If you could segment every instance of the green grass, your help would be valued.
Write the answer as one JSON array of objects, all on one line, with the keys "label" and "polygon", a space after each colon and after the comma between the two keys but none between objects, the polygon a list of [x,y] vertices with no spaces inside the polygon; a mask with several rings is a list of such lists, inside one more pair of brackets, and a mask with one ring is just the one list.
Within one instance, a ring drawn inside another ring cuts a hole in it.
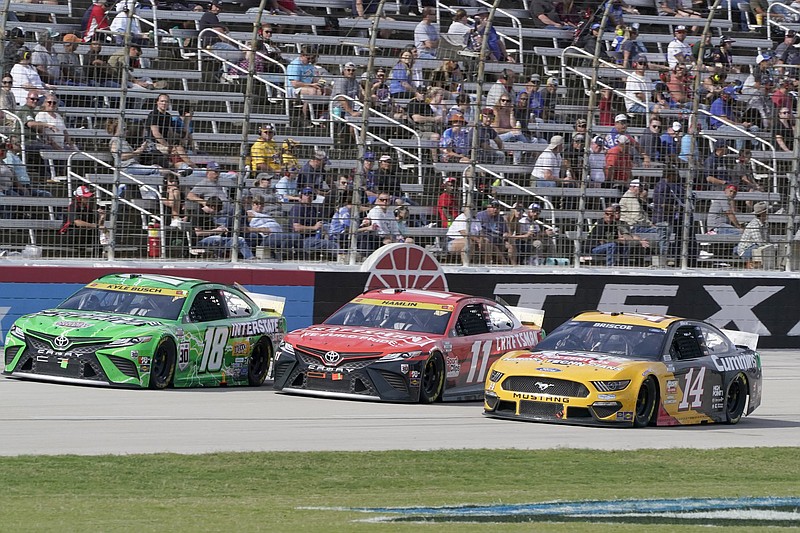
[{"label": "green grass", "polygon": [[[429,452],[226,453],[188,456],[170,454],[121,456],[30,456],[3,458],[0,468],[0,531],[274,531],[301,532],[364,531],[551,531],[556,532],[643,531],[642,525],[568,523],[486,524],[378,524],[355,521],[376,516],[348,511],[297,509],[304,506],[351,507],[518,503],[560,500],[651,498],[800,496],[800,456],[798,447],[714,450],[663,450],[606,452],[578,450],[523,451],[517,450],[452,450]],[[676,525],[647,525],[647,531],[676,531]],[[727,531],[753,531],[751,527],[723,528]],[[707,527],[695,526],[680,531],[708,531]]]}]

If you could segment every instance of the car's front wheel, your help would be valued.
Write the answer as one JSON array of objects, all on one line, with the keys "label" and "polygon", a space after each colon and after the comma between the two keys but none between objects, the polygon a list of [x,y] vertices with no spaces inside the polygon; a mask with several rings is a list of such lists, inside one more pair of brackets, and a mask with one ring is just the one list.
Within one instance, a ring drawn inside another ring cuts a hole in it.
[{"label": "car's front wheel", "polygon": [[747,398],[747,387],[745,379],[742,374],[738,374],[728,388],[725,401],[726,417],[726,422],[731,425],[736,424],[740,421],[743,415]]},{"label": "car's front wheel", "polygon": [[444,387],[445,374],[444,369],[444,362],[440,353],[432,353],[429,357],[425,364],[422,376],[420,388],[420,403],[433,403],[441,399],[442,394]]},{"label": "car's front wheel", "polygon": [[648,377],[642,384],[639,390],[636,403],[636,408],[634,418],[634,427],[640,428],[648,426],[654,418],[656,403],[656,385],[652,377]]},{"label": "car's front wheel", "polygon": [[156,349],[151,362],[149,385],[150,389],[166,389],[170,384],[174,375],[176,360],[176,353],[174,344],[168,339],[165,338],[160,341]]},{"label": "car's front wheel", "polygon": [[261,386],[265,379],[273,359],[273,349],[271,344],[268,340],[261,338],[253,349],[248,362],[248,384],[254,387]]}]

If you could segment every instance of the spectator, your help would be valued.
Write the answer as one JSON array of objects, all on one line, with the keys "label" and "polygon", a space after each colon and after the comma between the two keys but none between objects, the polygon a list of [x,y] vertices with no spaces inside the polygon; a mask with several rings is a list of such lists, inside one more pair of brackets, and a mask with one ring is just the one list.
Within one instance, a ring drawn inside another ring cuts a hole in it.
[{"label": "spectator", "polygon": [[297,183],[297,188],[301,190],[309,188],[313,190],[316,196],[323,196],[327,195],[330,189],[328,182],[328,176],[325,167],[327,160],[327,154],[323,151],[319,150],[315,152],[313,157],[304,164],[299,173]]},{"label": "spectator", "polygon": [[[408,116],[413,123],[413,127],[420,133],[422,138],[427,140],[439,142],[440,138],[440,133],[446,117],[442,114],[437,114],[433,106],[437,106],[441,103],[442,95],[441,88],[433,88],[427,89],[427,97],[422,87],[416,94],[414,98],[408,103],[407,110]],[[436,149],[432,147],[431,152],[432,161],[436,161]]]},{"label": "spectator", "polygon": [[229,30],[225,24],[221,23],[218,16],[222,9],[222,0],[212,0],[208,10],[203,14],[198,23],[198,29],[201,33],[207,30],[213,30],[205,33],[202,39],[202,43],[206,48],[230,50],[238,50],[238,47],[213,33],[217,32],[224,35],[229,33]]},{"label": "spectator", "polygon": [[585,138],[584,134],[573,134],[570,146],[565,149],[563,155],[563,165],[565,169],[565,177],[579,184],[582,179],[584,167],[585,145]]},{"label": "spectator", "polygon": [[665,256],[669,253],[670,234],[676,233],[675,243],[679,243],[682,232],[683,216],[685,210],[684,186],[677,181],[679,176],[676,168],[666,167],[663,172],[661,180],[655,185],[653,193],[653,214],[652,219],[654,223],[667,238],[661,242],[660,255]]},{"label": "spectator", "polygon": [[563,28],[572,24],[562,21],[554,2],[550,0],[531,0],[529,3],[529,9],[534,26],[538,28]]},{"label": "spectator", "polygon": [[294,0],[269,0],[268,5],[269,10],[274,14],[293,15],[308,15],[305,11],[299,8],[296,4]]},{"label": "spectator", "polygon": [[439,36],[439,28],[436,22],[436,9],[432,7],[426,7],[422,9],[421,20],[416,27],[414,33],[415,44],[419,53],[419,58],[424,59],[435,59],[437,55],[440,37]]},{"label": "spectator", "polygon": [[605,145],[605,141],[603,137],[598,135],[593,138],[590,146],[589,161],[589,187],[601,187],[605,182],[606,149]]},{"label": "spectator", "polygon": [[470,135],[469,145],[472,146],[471,135],[478,135],[478,152],[477,156],[479,162],[491,164],[502,164],[505,162],[504,147],[503,143],[496,131],[491,126],[494,119],[494,109],[487,107],[481,111],[480,122],[471,130]]},{"label": "spectator", "polygon": [[731,176],[731,169],[727,158],[725,157],[728,150],[728,145],[727,141],[723,139],[718,139],[714,146],[714,150],[706,159],[704,163],[704,170],[706,186],[711,190],[722,190],[724,186],[730,182]]},{"label": "spectator", "polygon": [[409,222],[410,211],[408,205],[402,204],[394,208],[393,212],[397,226],[399,235],[401,236],[403,243],[412,244],[414,243],[414,239],[406,234]]},{"label": "spectator", "polygon": [[266,199],[259,195],[254,195],[252,202],[252,208],[246,212],[248,221],[247,234],[247,240],[250,247],[264,246],[271,250],[274,259],[281,260],[290,255],[292,249],[301,247],[301,239],[299,234],[285,231],[276,218],[275,212],[268,212]]},{"label": "spectator", "polygon": [[38,44],[34,47],[31,58],[31,64],[35,67],[40,78],[45,83],[54,84],[58,84],[61,79],[60,65],[58,55],[53,49],[53,41],[58,32],[48,31],[42,33],[38,40]]},{"label": "spectator", "polygon": [[627,75],[625,90],[626,97],[625,102],[627,113],[631,115],[644,115],[653,107],[648,99],[651,93],[650,84],[646,77],[646,72],[648,64],[646,56],[641,55],[633,58],[632,65],[634,72]]},{"label": "spectator", "polygon": [[466,10],[460,8],[455,11],[453,17],[453,21],[449,27],[447,33],[452,36],[459,36],[463,39],[462,43],[466,46],[468,36],[474,29],[468,16]]},{"label": "spectator", "polygon": [[794,81],[790,78],[780,78],[774,90],[771,95],[771,99],[775,109],[786,108],[790,110],[794,108],[794,100],[792,92],[794,89]]},{"label": "spectator", "polygon": [[606,180],[616,184],[623,183],[627,183],[632,179],[633,161],[631,150],[631,143],[628,135],[619,135],[617,138],[617,144],[609,149],[606,154],[606,161],[605,174]]},{"label": "spectator", "polygon": [[114,79],[113,70],[102,53],[102,45],[100,37],[98,36],[89,42],[89,49],[84,56],[83,61],[83,70],[88,84],[101,87],[120,87],[119,82]]},{"label": "spectator", "polygon": [[[515,120],[513,103],[510,96],[503,95],[499,99],[497,103],[494,107],[494,113],[493,126],[503,144],[512,143],[526,143],[529,141],[522,132],[520,123]],[[513,149],[513,163],[517,165],[521,164],[523,152],[521,149]]]},{"label": "spectator", "polygon": [[795,46],[796,40],[796,32],[792,30],[788,30],[784,32],[783,41],[777,45],[774,51],[774,56],[779,60],[781,64],[790,65],[800,65],[800,50]]},{"label": "spectator", "polygon": [[38,73],[36,68],[31,64],[31,52],[26,49],[21,49],[18,56],[19,62],[12,67],[10,74],[13,80],[12,92],[16,99],[17,106],[24,106],[27,98],[32,90],[50,90],[55,88],[43,82]]},{"label": "spectator", "polygon": [[137,69],[141,68],[141,63],[140,58],[142,54],[142,48],[137,44],[130,44],[128,51],[128,63],[125,62],[125,50],[121,49],[117,51],[109,57],[108,64],[110,68],[116,71],[116,77],[121,86],[123,79],[123,71],[127,69],[128,73],[128,88],[138,90],[150,90],[155,89],[160,90],[166,88],[168,84],[163,80],[155,82],[149,77],[145,76],[137,77],[133,76],[133,69]]},{"label": "spectator", "polygon": [[386,81],[386,74],[384,68],[379,68],[376,72],[375,79],[370,85],[370,89],[369,96],[372,102],[373,108],[377,111],[388,115],[394,118],[399,118],[396,110],[389,87]]},{"label": "spectator", "polygon": [[[476,23],[475,33],[482,39],[486,40],[486,48],[488,52],[486,59],[490,61],[507,62],[514,62],[514,59],[508,55],[504,41],[498,34],[493,24],[487,34],[486,31],[488,25],[489,11],[484,7],[479,7],[474,15]],[[480,46],[473,46],[474,49],[480,49]]]},{"label": "spectator", "polygon": [[103,207],[98,207],[94,201],[94,193],[89,186],[81,185],[75,189],[72,199],[63,218],[63,223],[59,232],[69,245],[83,247],[97,245],[100,241],[99,234],[105,223],[106,212]]},{"label": "spectator", "polygon": [[603,219],[597,223],[589,235],[590,249],[592,254],[605,255],[606,266],[627,265],[633,241],[637,241],[642,248],[646,249],[650,247],[648,241],[630,233],[626,226],[619,222],[620,212],[614,205],[604,208]]},{"label": "spectator", "polygon": [[206,165],[206,177],[195,185],[188,193],[186,199],[190,203],[187,203],[187,209],[191,212],[196,212],[201,208],[212,198],[217,198],[221,202],[221,206],[214,209],[216,216],[228,216],[233,213],[228,189],[220,184],[220,166],[214,161],[209,161]]},{"label": "spectator", "polygon": [[749,148],[743,148],[739,153],[731,175],[731,183],[737,185],[738,190],[750,192],[763,190],[755,178],[751,162],[752,153]]},{"label": "spectator", "polygon": [[687,33],[686,27],[682,25],[677,25],[674,30],[674,39],[668,44],[667,51],[667,59],[669,68],[673,70],[677,64],[690,64],[692,59],[692,52],[691,48],[685,41]]},{"label": "spectator", "polygon": [[[519,122],[521,126],[521,131],[524,132],[528,131],[528,126],[530,118],[530,108],[529,104],[530,100],[530,94],[526,91],[521,91],[517,93],[516,103],[514,101],[513,116],[513,123]],[[531,138],[533,142],[537,141],[534,133]],[[530,123],[535,126],[535,119]]]},{"label": "spectator", "polygon": [[107,15],[107,0],[93,0],[93,5],[89,8],[84,16],[83,25],[83,42],[91,42],[95,35],[102,38],[101,32],[110,28],[110,24]]},{"label": "spectator", "polygon": [[461,114],[464,118],[467,125],[475,125],[475,110],[469,95],[462,92],[456,96],[456,103],[448,111],[448,118],[455,114]]},{"label": "spectator", "polygon": [[620,49],[622,56],[622,68],[626,69],[631,67],[633,59],[634,58],[647,53],[647,50],[644,44],[638,40],[639,32],[637,26],[632,26],[628,28],[628,38],[623,41],[620,47]]},{"label": "spectator", "polygon": [[450,127],[443,132],[439,145],[441,150],[440,155],[441,162],[450,163],[456,162],[467,163],[471,161],[469,155],[471,150],[470,136],[470,132],[466,127],[466,121],[461,113],[453,113],[449,119]]},{"label": "spectator", "polygon": [[662,122],[659,116],[653,116],[650,119],[647,131],[640,136],[639,141],[639,148],[643,166],[649,168],[663,165],[667,162],[668,154],[668,148],[662,138]]},{"label": "spectator", "polygon": [[542,109],[540,117],[542,121],[547,123],[556,122],[556,116],[555,112],[557,103],[557,92],[559,85],[558,79],[551,77],[547,81],[545,87],[539,90],[539,93],[542,104]]},{"label": "spectator", "polygon": [[[738,102],[752,112],[757,112],[761,119],[761,125],[768,126],[773,118],[774,107],[769,97],[776,83],[776,74],[772,66],[774,58],[768,51],[756,56],[756,69],[751,68],[751,73],[745,80],[741,88],[741,96]],[[731,98],[735,94],[735,90],[731,95]]]},{"label": "spectator", "polygon": [[442,184],[442,191],[437,200],[437,209],[441,223],[441,227],[445,228],[449,227],[450,223],[460,214],[457,207],[458,199],[454,191],[456,180],[454,177],[446,177]]},{"label": "spectator", "polygon": [[486,209],[480,212],[476,215],[476,219],[481,225],[481,236],[487,240],[488,244],[488,252],[496,263],[504,264],[516,265],[516,248],[508,239],[511,235],[507,225],[500,213],[500,203],[496,200],[491,200],[487,205]]},{"label": "spectator", "polygon": [[511,69],[504,69],[497,76],[496,82],[490,87],[486,97],[486,106],[495,107],[503,96],[513,100],[515,94],[514,87],[514,83],[516,75]]},{"label": "spectator", "polygon": [[[414,84],[413,72],[414,54],[410,50],[401,52],[400,59],[392,69],[390,76],[389,89],[391,97],[395,99],[413,99],[418,92]],[[418,91],[423,93],[425,91]]]},{"label": "spectator", "polygon": [[14,180],[11,195],[31,197],[53,197],[49,191],[37,188],[33,184],[25,164],[20,157],[21,151],[21,147],[17,136],[11,135],[6,144],[0,143],[0,150],[5,150],[4,156],[0,156],[0,158],[13,172]]},{"label": "spectator", "polygon": [[482,259],[489,248],[489,244],[486,238],[481,235],[481,227],[480,222],[473,218],[471,212],[471,207],[466,204],[462,208],[462,212],[455,218],[448,228],[447,235],[448,239],[447,250],[449,253],[460,254],[463,266],[469,265],[471,261],[481,258]]},{"label": "spectator", "polygon": [[371,208],[366,217],[362,222],[362,229],[371,227],[371,231],[361,233],[361,242],[360,249],[373,250],[382,245],[398,242],[405,242],[406,240],[401,233],[395,217],[394,212],[389,210],[391,198],[387,193],[380,191],[375,201],[375,205]]},{"label": "spectator", "polygon": [[544,264],[545,258],[555,251],[555,241],[556,231],[551,227],[546,225],[540,220],[541,206],[537,203],[531,203],[527,208],[526,212],[517,222],[518,230],[515,242],[517,257],[521,263],[533,266]]},{"label": "spectator", "polygon": [[460,64],[456,60],[445,59],[440,66],[435,69],[431,74],[431,85],[442,88],[445,92],[445,97],[448,98],[454,97],[460,94],[459,89],[465,79],[464,73],[461,70]]},{"label": "spectator", "polygon": [[[147,44],[148,40],[147,34],[143,32],[137,15],[140,5],[137,0],[121,0],[116,6],[117,12],[110,24],[109,29],[113,34],[113,39],[116,45],[123,45],[125,41],[125,36],[126,31],[130,31],[131,42],[142,45]],[[127,20],[130,16],[130,22]]]},{"label": "spectator", "polygon": [[67,130],[66,125],[61,115],[58,110],[58,101],[53,93],[48,93],[45,98],[43,105],[43,110],[38,112],[35,118],[36,122],[47,124],[51,127],[42,129],[40,133],[40,139],[51,148],[57,150],[78,150],[78,147],[73,143]]},{"label": "spectator", "polygon": [[[331,219],[328,232],[329,234],[328,238],[336,243],[342,249],[350,249],[350,238],[351,216],[353,208],[352,193],[352,188],[348,189],[348,184],[345,177],[344,182],[340,184],[337,206]],[[357,228],[357,231],[362,230],[366,231],[372,228]]]},{"label": "spectator", "polygon": [[[375,156],[373,152],[364,152],[363,159],[360,170],[357,166],[353,171],[353,183],[356,175],[360,174],[361,182],[361,190],[366,194],[366,200],[370,203],[374,203],[380,189],[377,184],[377,172],[375,169]],[[348,180],[348,187],[350,182]]]},{"label": "spectator", "polygon": [[537,159],[532,172],[532,176],[535,186],[544,187],[553,187],[563,181],[561,175],[563,163],[563,158],[562,154],[564,141],[563,136],[556,135],[551,138],[546,149],[541,153]]},{"label": "spectator", "polygon": [[724,189],[725,198],[712,200],[709,207],[707,219],[707,223],[710,233],[729,235],[741,235],[745,226],[739,222],[736,216],[736,197],[738,190],[737,186],[732,184],[727,184]]},{"label": "spectator", "polygon": [[259,137],[250,148],[250,166],[253,171],[258,172],[266,172],[279,173],[283,167],[281,159],[279,145],[273,140],[274,136],[275,128],[273,124],[264,124],[259,129]]},{"label": "spectator", "polygon": [[257,196],[261,197],[263,201],[264,212],[271,214],[279,214],[281,210],[280,204],[280,200],[272,184],[272,175],[265,173],[260,173],[254,178],[253,185],[249,190],[249,195],[254,198]]},{"label": "spectator", "polygon": [[154,150],[171,160],[192,168],[196,166],[187,153],[182,142],[182,132],[169,109],[170,103],[170,96],[163,93],[158,96],[155,107],[149,114],[146,120],[147,137],[153,144],[148,146],[150,150]]},{"label": "spectator", "polygon": [[[656,7],[660,16],[668,16],[688,18],[701,18],[701,14],[684,6],[683,0],[656,0]],[[693,33],[697,33],[699,29],[697,26],[693,26],[692,29]]]},{"label": "spectator", "polygon": [[[13,79],[11,75],[7,73],[2,75],[2,85],[0,88],[0,110],[7,111],[12,114],[16,114],[17,108],[16,100],[12,91]],[[16,123],[10,116],[3,114],[2,113],[3,119],[1,123],[4,127],[4,129],[13,130]]]},{"label": "spectator", "polygon": [[740,72],[740,67],[734,64],[732,53],[732,44],[736,42],[734,39],[729,36],[722,36],[717,47],[713,48],[710,59],[710,66],[716,65],[718,64],[722,66],[725,73],[736,73]]},{"label": "spectator", "polygon": [[677,157],[681,148],[683,132],[683,125],[677,121],[673,121],[671,127],[667,127],[667,131],[662,134],[660,139],[665,149],[665,159],[667,164],[672,165],[677,164]]},{"label": "spectator", "polygon": [[217,197],[210,197],[201,204],[201,208],[193,215],[192,220],[193,233],[197,241],[197,246],[216,249],[220,252],[224,250],[233,250],[234,244],[238,244],[239,252],[246,261],[254,258],[253,254],[248,243],[243,237],[239,237],[236,241],[228,235],[230,231],[225,222],[226,218],[222,213],[224,208],[221,200]]},{"label": "spectator", "polygon": [[[303,96],[318,96],[323,94],[323,87],[317,75],[312,61],[314,54],[308,46],[301,47],[300,55],[289,63],[286,72],[286,84],[287,96],[292,99],[302,99]],[[309,119],[309,109],[307,103],[303,103],[303,114],[305,118]]]},{"label": "spectator", "polygon": [[2,59],[2,65],[0,65],[0,74],[9,73],[13,66],[18,60],[18,55],[20,50],[25,47],[25,32],[19,27],[8,29],[7,36],[8,40],[5,44]]},{"label": "spectator", "polygon": [[614,126],[614,118],[622,107],[617,100],[616,95],[612,89],[604,87],[600,89],[600,99],[598,103],[599,118],[598,125],[603,126]]},{"label": "spectator", "polygon": [[69,33],[63,37],[63,52],[57,55],[60,68],[60,80],[58,83],[66,85],[79,86],[88,84],[81,65],[80,58],[76,52],[79,44],[81,41],[77,35]]},{"label": "spectator", "polygon": [[532,125],[535,123],[543,122],[542,116],[544,103],[540,85],[541,77],[537,74],[532,74],[526,86],[525,92],[528,94],[529,120],[529,124]]},{"label": "spectator", "polygon": [[667,245],[667,235],[665,231],[654,224],[649,218],[646,212],[646,208],[648,200],[648,195],[647,188],[642,185],[639,179],[633,179],[629,184],[628,190],[624,193],[620,201],[620,212],[619,221],[626,226],[630,233],[635,234],[648,234],[657,233],[659,237],[659,242],[663,245]]},{"label": "spectator", "polygon": [[745,269],[751,269],[755,267],[752,261],[753,252],[756,248],[769,244],[769,229],[767,223],[769,208],[767,202],[757,202],[753,208],[753,212],[754,218],[746,225],[739,242],[733,251],[745,261]]},{"label": "spectator", "polygon": [[385,191],[394,199],[404,197],[401,188],[401,180],[397,169],[393,164],[392,156],[386,154],[379,157],[378,169],[375,176],[375,191]]},{"label": "spectator", "polygon": [[342,78],[335,81],[333,87],[334,100],[333,103],[333,113],[346,118],[353,117],[360,117],[362,104],[364,100],[364,94],[361,84],[356,76],[356,64],[349,62],[344,65]]},{"label": "spectator", "polygon": [[605,137],[605,146],[610,149],[619,143],[620,136],[625,136],[630,141],[632,140],[630,135],[627,134],[629,124],[628,121],[628,116],[622,113],[616,115],[614,119],[614,126]]},{"label": "spectator", "polygon": [[283,203],[284,202],[299,201],[299,199],[297,184],[297,174],[298,170],[296,167],[284,168],[282,175],[275,186],[276,193]]},{"label": "spectator", "polygon": [[302,248],[307,253],[322,252],[335,257],[340,251],[338,244],[328,238],[323,234],[324,226],[322,213],[320,207],[312,203],[314,190],[310,188],[303,188],[300,193],[300,202],[292,206],[289,216],[292,230],[302,240]]}]

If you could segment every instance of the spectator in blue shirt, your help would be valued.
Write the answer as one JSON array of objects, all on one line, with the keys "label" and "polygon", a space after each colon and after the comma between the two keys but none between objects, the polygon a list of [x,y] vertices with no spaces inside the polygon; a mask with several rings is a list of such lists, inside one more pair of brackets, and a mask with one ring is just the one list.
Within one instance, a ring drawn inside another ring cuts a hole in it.
[{"label": "spectator in blue shirt", "polygon": [[440,140],[440,160],[445,163],[450,162],[455,162],[468,163],[470,160],[469,156],[470,150],[470,135],[469,130],[465,127],[466,123],[464,116],[458,113],[453,113],[449,119],[450,127],[444,131]]}]

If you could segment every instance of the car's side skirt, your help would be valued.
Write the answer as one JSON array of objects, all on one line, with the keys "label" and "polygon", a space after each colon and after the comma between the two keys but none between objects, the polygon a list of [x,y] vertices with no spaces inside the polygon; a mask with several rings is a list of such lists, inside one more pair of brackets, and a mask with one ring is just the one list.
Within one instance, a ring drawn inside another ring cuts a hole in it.
[{"label": "car's side skirt", "polygon": [[6,374],[7,377],[12,378],[27,379],[39,381],[62,383],[85,385],[91,386],[106,387],[135,388],[142,388],[137,385],[128,385],[115,383],[111,383],[107,381],[101,381],[46,375],[21,372],[16,372],[12,374]]},{"label": "car's side skirt", "polygon": [[354,394],[337,392],[313,390],[294,388],[284,388],[279,392],[302,395],[328,398],[351,399],[358,400],[379,401],[383,400],[378,396],[370,395]]}]

